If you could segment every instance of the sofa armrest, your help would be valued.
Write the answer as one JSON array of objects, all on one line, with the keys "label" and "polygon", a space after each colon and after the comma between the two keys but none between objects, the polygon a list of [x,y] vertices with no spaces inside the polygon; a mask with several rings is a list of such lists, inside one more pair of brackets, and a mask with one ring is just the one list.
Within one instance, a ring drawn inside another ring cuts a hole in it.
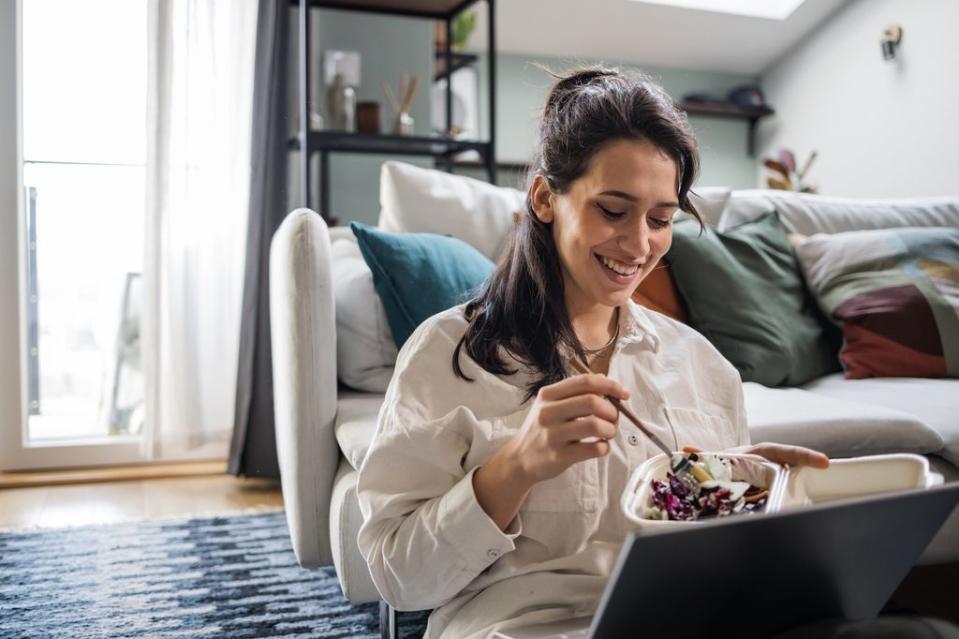
[{"label": "sofa armrest", "polygon": [[330,239],[327,226],[318,214],[308,209],[297,209],[287,215],[272,238],[269,264],[271,336],[275,425],[278,457],[286,516],[296,557],[303,567],[315,567],[332,563],[329,535],[330,502],[335,474],[340,455],[334,432],[337,396],[335,309],[331,277]]}]

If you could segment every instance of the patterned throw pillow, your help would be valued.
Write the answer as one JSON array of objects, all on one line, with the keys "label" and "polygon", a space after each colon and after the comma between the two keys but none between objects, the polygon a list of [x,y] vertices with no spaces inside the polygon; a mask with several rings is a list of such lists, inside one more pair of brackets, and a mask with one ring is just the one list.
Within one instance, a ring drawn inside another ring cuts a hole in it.
[{"label": "patterned throw pillow", "polygon": [[796,252],[807,281],[823,312],[842,327],[844,342],[839,356],[847,378],[886,377],[959,377],[959,229],[942,227],[885,229],[814,235],[796,245]]}]

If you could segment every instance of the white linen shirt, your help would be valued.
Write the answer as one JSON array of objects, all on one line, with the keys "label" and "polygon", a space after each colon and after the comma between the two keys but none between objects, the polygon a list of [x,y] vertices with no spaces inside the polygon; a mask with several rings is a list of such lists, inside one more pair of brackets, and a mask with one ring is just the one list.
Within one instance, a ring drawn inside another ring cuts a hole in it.
[{"label": "white linen shirt", "polygon": [[[420,325],[402,348],[380,412],[375,435],[359,472],[358,499],[364,520],[357,541],[381,597],[397,610],[432,610],[425,635],[426,639],[477,639],[489,637],[499,629],[593,613],[630,526],[620,508],[620,497],[633,470],[660,451],[623,417],[607,455],[574,464],[558,476],[535,485],[504,533],[477,502],[472,481],[475,470],[519,432],[533,400],[522,402],[533,372],[509,358],[517,374],[500,376],[486,372],[461,348],[460,367],[474,382],[454,376],[451,356],[467,325],[461,305],[435,315]],[[610,360],[608,375],[631,391],[628,407],[674,451],[691,444],[711,451],[749,444],[741,380],[737,371],[705,338],[690,327],[629,301],[620,314],[620,335]]]}]

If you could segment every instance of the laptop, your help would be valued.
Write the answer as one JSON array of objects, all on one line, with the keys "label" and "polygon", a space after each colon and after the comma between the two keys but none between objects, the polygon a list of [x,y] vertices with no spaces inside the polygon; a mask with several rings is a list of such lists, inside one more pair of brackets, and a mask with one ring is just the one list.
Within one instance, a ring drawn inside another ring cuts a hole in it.
[{"label": "laptop", "polygon": [[825,618],[862,619],[876,616],[959,502],[959,483],[840,501],[758,516],[738,516],[707,521],[681,530],[629,533],[594,615],[498,631],[496,639],[607,639],[627,636],[672,637],[734,636],[741,637],[764,637]]}]

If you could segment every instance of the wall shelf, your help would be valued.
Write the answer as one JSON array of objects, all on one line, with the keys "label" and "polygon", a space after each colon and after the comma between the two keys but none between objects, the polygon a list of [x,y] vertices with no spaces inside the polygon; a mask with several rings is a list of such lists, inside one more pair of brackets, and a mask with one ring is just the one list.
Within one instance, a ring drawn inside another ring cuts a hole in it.
[{"label": "wall shelf", "polygon": [[755,147],[755,128],[759,120],[776,112],[771,107],[765,107],[750,109],[740,107],[730,103],[683,101],[676,103],[677,107],[683,110],[689,115],[723,118],[728,119],[745,120],[748,124],[748,131],[747,148],[749,155],[754,155]]}]

